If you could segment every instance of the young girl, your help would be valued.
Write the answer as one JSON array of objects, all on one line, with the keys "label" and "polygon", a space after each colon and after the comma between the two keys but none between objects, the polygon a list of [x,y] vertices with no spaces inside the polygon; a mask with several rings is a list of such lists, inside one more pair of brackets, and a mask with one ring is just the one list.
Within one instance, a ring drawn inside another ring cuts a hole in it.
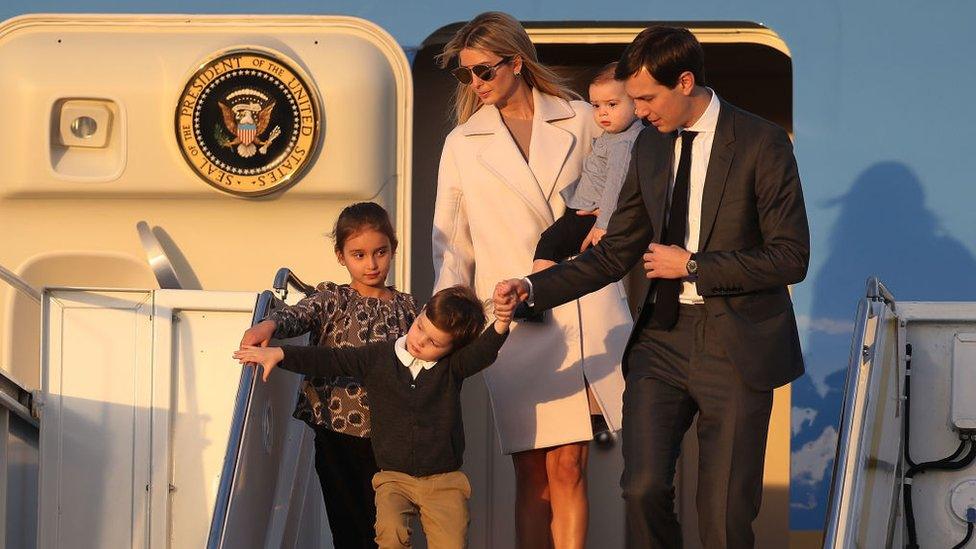
[{"label": "young girl", "polygon": [[[376,342],[395,340],[407,332],[416,315],[417,307],[413,297],[384,285],[397,245],[397,239],[387,212],[374,202],[363,202],[346,207],[338,217],[333,234],[337,259],[348,271],[352,281],[348,284],[320,283],[316,294],[270,314],[268,318],[245,332],[240,346],[266,345],[270,338],[287,338],[310,332],[312,341],[326,347],[357,347]],[[370,443],[370,420],[367,396],[360,380],[348,377],[308,378],[303,382],[294,416],[308,423],[315,431],[315,461],[335,546],[343,548],[376,547],[374,527],[376,513],[371,479],[378,470]]]}]

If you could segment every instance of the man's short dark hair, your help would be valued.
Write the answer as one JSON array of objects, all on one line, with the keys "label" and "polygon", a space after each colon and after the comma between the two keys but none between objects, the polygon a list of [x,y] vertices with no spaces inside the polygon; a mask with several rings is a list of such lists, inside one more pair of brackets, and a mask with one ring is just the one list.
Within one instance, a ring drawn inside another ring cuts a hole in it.
[{"label": "man's short dark hair", "polygon": [[615,71],[615,79],[625,80],[639,72],[641,68],[646,68],[652,77],[659,83],[669,88],[675,87],[681,74],[685,72],[691,72],[697,85],[704,85],[704,54],[701,45],[691,32],[684,28],[661,26],[654,26],[644,29],[624,51]]},{"label": "man's short dark hair", "polygon": [[486,315],[482,304],[472,289],[461,285],[456,285],[442,290],[433,295],[424,308],[427,317],[437,328],[451,335],[452,339],[452,348],[456,350],[472,342],[481,332],[484,328],[486,323]]}]

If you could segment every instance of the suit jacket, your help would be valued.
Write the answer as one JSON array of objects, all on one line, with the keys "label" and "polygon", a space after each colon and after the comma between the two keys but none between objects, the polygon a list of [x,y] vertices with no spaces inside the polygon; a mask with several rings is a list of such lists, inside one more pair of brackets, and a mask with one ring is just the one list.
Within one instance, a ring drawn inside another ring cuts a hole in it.
[{"label": "suit jacket", "polygon": [[[809,256],[809,230],[797,167],[789,137],[782,128],[722,101],[703,191],[697,287],[727,353],[747,385],[759,389],[775,388],[803,374],[803,362],[791,299],[787,287],[806,278]],[[606,236],[593,248],[573,260],[529,277],[533,284],[535,309],[543,310],[621,279],[640,259],[650,243],[659,242],[665,220],[676,135],[645,128],[636,141],[629,171]],[[627,350],[633,343],[637,329],[631,334]],[[645,313],[640,307],[638,327]]]},{"label": "suit jacket", "polygon": [[[534,111],[529,158],[526,162],[494,106],[486,104],[447,136],[441,158],[432,236],[435,273],[435,291],[456,284],[472,285],[481,299],[491,298],[496,282],[530,271],[538,237],[566,208],[559,190],[579,180],[583,159],[600,130],[593,120],[591,106],[583,101],[568,101],[533,90]],[[592,433],[584,377],[588,380],[612,429],[621,427],[623,381],[621,363],[632,321],[621,284],[616,284],[555,309],[546,324],[516,323],[494,366],[484,372],[502,450],[508,453],[592,439]]]}]

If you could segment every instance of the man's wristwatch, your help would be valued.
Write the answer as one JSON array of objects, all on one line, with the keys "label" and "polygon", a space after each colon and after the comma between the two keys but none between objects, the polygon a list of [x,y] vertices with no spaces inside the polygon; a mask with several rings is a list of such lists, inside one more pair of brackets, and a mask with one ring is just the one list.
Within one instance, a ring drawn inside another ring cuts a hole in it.
[{"label": "man's wristwatch", "polygon": [[695,254],[692,254],[686,264],[686,269],[689,275],[689,276],[693,277],[697,276],[698,269],[698,265],[695,259]]}]

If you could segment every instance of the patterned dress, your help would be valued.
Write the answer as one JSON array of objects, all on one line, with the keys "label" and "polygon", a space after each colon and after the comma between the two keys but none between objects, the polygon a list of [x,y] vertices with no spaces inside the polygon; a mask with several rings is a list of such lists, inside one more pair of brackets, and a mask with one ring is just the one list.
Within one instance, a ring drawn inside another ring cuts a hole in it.
[{"label": "patterned dress", "polygon": [[[309,332],[318,345],[332,347],[359,347],[371,343],[396,339],[407,332],[417,313],[417,306],[413,296],[389,288],[394,293],[391,300],[363,296],[347,284],[324,282],[317,285],[317,292],[294,305],[272,312],[267,318],[276,322],[275,338],[293,337]],[[366,438],[370,437],[370,415],[366,391],[358,379],[346,377],[328,378],[308,378],[302,383],[294,416],[314,427],[323,427],[340,433]]]}]

